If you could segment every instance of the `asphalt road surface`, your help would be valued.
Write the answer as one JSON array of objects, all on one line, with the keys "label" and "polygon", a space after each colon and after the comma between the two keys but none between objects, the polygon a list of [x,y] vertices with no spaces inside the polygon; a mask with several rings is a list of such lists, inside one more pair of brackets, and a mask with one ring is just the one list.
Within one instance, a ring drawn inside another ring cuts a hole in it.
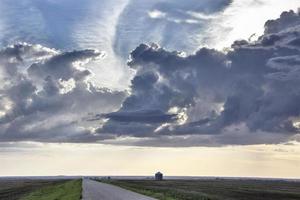
[{"label": "asphalt road surface", "polygon": [[128,190],[122,189],[122,188],[107,184],[102,183],[88,179],[84,179],[83,182],[83,200],[155,200],[154,198],[148,197]]}]

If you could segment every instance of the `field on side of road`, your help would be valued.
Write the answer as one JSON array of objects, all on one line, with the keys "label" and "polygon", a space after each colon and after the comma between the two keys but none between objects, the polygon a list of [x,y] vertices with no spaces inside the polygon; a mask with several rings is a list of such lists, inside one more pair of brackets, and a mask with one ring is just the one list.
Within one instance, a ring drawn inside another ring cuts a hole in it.
[{"label": "field on side of road", "polygon": [[22,198],[21,200],[72,200],[79,200],[81,199],[82,189],[82,181],[81,179],[79,180],[75,180],[64,182],[65,183],[56,184],[36,190]]},{"label": "field on side of road", "polygon": [[146,180],[105,180],[104,182],[119,186],[129,190],[153,197],[162,200],[300,200],[300,182],[277,181],[265,180],[239,180],[217,179],[215,180],[166,180],[162,181]]},{"label": "field on side of road", "polygon": [[65,181],[55,180],[40,180],[20,179],[0,179],[0,200],[16,200],[31,192],[44,187],[50,186],[64,182]]}]

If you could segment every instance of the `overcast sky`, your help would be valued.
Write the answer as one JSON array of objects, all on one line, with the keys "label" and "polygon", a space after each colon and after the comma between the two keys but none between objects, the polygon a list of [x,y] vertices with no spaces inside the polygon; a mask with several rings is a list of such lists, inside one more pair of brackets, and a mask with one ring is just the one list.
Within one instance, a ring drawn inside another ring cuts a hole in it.
[{"label": "overcast sky", "polygon": [[[300,148],[300,90],[297,86],[300,82],[300,0],[187,0],[183,1],[163,0],[142,1],[138,0],[76,0],[0,0],[0,159],[3,160],[0,175],[31,175],[28,163],[31,158],[40,169],[35,175],[52,174],[135,174],[130,168],[138,169],[137,175],[150,173],[161,168],[173,175],[202,175],[296,177],[300,175],[294,168],[300,165],[300,159],[296,155]],[[200,163],[206,162],[216,166],[227,159],[237,159],[236,171],[227,171],[233,167],[229,163],[221,169],[217,167],[210,170]],[[168,156],[170,160],[158,167],[148,158],[153,156],[163,160]],[[50,168],[43,164],[61,160],[61,166],[68,166],[62,172],[57,165]],[[93,166],[71,166],[75,163],[88,163],[88,158],[98,160]],[[187,161],[177,169],[172,164],[178,159]],[[273,169],[268,171],[248,170],[259,166]],[[139,157],[140,164],[125,163]],[[78,152],[78,157],[69,156],[70,151]],[[193,162],[200,170],[189,168]],[[104,160],[111,164],[100,167]],[[11,167],[15,162],[22,163],[17,167]],[[119,165],[127,165],[122,170]]]}]

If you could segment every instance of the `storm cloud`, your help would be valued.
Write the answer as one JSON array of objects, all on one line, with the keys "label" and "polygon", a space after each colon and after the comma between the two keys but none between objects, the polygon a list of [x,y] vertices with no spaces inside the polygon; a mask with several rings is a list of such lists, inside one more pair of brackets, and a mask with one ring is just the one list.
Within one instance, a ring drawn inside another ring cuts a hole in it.
[{"label": "storm cloud", "polygon": [[67,52],[61,52],[38,45],[34,45],[23,43],[9,46],[0,51],[1,80],[0,95],[1,102],[0,107],[0,137],[1,141],[33,141],[56,142],[94,142],[106,138],[106,136],[94,134],[92,123],[87,123],[85,118],[88,118],[97,109],[102,108],[103,112],[113,111],[119,107],[126,94],[122,92],[113,91],[95,86],[90,80],[92,72],[85,68],[85,64],[96,59],[101,59],[104,53],[93,50],[82,50]]},{"label": "storm cloud", "polygon": [[[265,25],[265,34],[259,37],[257,41],[252,42],[244,40],[234,42],[229,50],[225,52],[207,48],[201,48],[196,53],[186,56],[183,52],[169,51],[155,44],[140,44],[131,54],[131,59],[127,64],[136,71],[136,75],[131,82],[131,95],[125,99],[119,111],[102,115],[109,120],[97,132],[109,134],[117,134],[121,136],[130,136],[143,139],[130,143],[141,145],[167,146],[171,145],[180,146],[238,144],[278,143],[298,138],[300,123],[299,119],[300,113],[300,91],[297,86],[300,81],[299,71],[300,67],[300,14],[292,11],[282,13],[279,19],[267,21]],[[156,120],[152,120],[152,116],[156,116]]]}]

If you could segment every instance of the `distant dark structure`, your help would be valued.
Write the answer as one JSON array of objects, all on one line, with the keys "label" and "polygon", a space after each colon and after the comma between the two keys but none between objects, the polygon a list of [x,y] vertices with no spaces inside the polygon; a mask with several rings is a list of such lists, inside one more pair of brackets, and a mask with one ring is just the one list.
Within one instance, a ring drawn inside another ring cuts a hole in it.
[{"label": "distant dark structure", "polygon": [[155,175],[155,180],[158,181],[162,181],[163,179],[163,174],[161,172],[157,172]]}]

